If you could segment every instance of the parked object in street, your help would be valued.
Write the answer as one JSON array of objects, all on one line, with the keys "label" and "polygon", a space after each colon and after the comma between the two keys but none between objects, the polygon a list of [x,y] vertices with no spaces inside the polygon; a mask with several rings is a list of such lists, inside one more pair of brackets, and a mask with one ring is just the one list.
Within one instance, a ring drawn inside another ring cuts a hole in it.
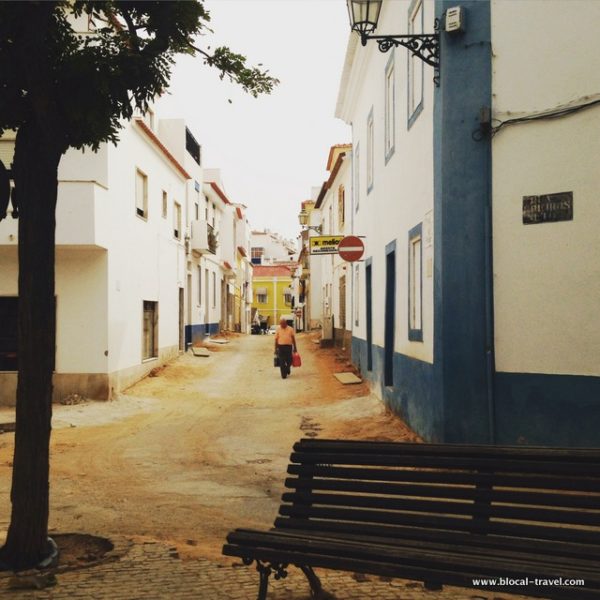
[{"label": "parked object in street", "polygon": [[266,333],[270,335],[274,335],[276,334],[277,326],[275,325],[271,325],[273,326],[270,326]]},{"label": "parked object in street", "polygon": [[308,579],[314,597],[324,597],[320,581],[312,569],[316,567],[420,580],[431,590],[451,585],[554,599],[600,599],[600,449],[577,449],[452,445],[303,439],[294,445],[285,486],[291,491],[284,493],[274,528],[268,531],[237,529],[229,534],[222,554],[240,557],[248,565],[255,561],[260,575],[259,600],[266,599],[269,576],[284,577],[289,563],[298,566]]}]

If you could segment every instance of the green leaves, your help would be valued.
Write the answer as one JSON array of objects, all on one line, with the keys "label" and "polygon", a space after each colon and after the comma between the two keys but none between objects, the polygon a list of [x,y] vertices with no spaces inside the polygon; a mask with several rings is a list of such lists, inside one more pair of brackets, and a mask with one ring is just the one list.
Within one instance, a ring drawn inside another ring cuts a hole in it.
[{"label": "green leaves", "polygon": [[175,58],[178,53],[199,54],[205,64],[218,69],[221,78],[227,77],[253,96],[271,92],[278,81],[265,70],[247,65],[244,56],[222,46],[211,53],[195,46],[194,39],[209,31],[210,16],[200,1],[85,0],[61,1],[50,2],[0,2],[0,130],[19,128],[24,122],[34,122],[45,131],[45,138],[55,140],[63,152],[69,147],[89,146],[96,150],[103,141],[116,142],[123,119],[131,118],[135,108],[145,111],[149,103],[167,88]]}]

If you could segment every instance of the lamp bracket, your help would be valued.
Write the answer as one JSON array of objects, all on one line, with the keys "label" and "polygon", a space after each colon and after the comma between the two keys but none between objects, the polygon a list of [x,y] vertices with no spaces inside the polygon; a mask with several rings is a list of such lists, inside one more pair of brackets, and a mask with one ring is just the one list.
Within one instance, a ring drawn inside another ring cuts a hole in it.
[{"label": "lamp bracket", "polygon": [[428,34],[377,35],[360,34],[362,46],[366,46],[368,40],[376,40],[380,51],[384,53],[395,47],[402,46],[406,48],[414,55],[435,69],[434,82],[439,86],[440,49],[439,20],[436,18],[434,28],[436,33]]}]

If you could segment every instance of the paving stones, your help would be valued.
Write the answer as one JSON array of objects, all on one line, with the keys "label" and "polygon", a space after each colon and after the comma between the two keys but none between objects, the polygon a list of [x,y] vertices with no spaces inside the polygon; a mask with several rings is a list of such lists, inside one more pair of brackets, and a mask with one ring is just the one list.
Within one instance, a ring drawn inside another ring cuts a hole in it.
[{"label": "paving stones", "polygon": [[[127,540],[113,540],[118,548],[130,548],[118,560],[83,569],[58,573],[56,586],[48,589],[7,589],[7,578],[0,578],[0,595],[8,600],[221,600],[255,600],[258,588],[258,575],[253,567],[244,567],[201,559],[181,559],[172,544],[150,541],[132,544]],[[437,592],[427,591],[419,583],[400,580],[386,580],[373,576],[354,577],[350,572],[318,571],[325,589],[334,594],[337,600],[502,600],[521,600],[525,597],[449,587]],[[297,568],[290,568],[288,578],[270,582],[268,600],[308,600],[310,596],[309,586],[303,574]]]}]

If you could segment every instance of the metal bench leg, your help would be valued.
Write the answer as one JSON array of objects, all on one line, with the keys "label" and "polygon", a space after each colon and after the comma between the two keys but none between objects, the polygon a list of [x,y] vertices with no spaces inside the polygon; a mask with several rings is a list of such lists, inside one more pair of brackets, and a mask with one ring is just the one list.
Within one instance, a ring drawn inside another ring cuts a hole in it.
[{"label": "metal bench leg", "polygon": [[306,577],[310,585],[311,589],[311,596],[316,599],[323,600],[334,599],[334,596],[323,590],[321,582],[319,578],[311,567],[307,566],[298,566],[302,571]]},{"label": "metal bench leg", "polygon": [[260,578],[259,589],[258,593],[257,600],[266,600],[267,596],[268,584],[268,580],[271,572],[271,568],[265,568],[259,569],[257,566],[257,570],[259,570]]}]

